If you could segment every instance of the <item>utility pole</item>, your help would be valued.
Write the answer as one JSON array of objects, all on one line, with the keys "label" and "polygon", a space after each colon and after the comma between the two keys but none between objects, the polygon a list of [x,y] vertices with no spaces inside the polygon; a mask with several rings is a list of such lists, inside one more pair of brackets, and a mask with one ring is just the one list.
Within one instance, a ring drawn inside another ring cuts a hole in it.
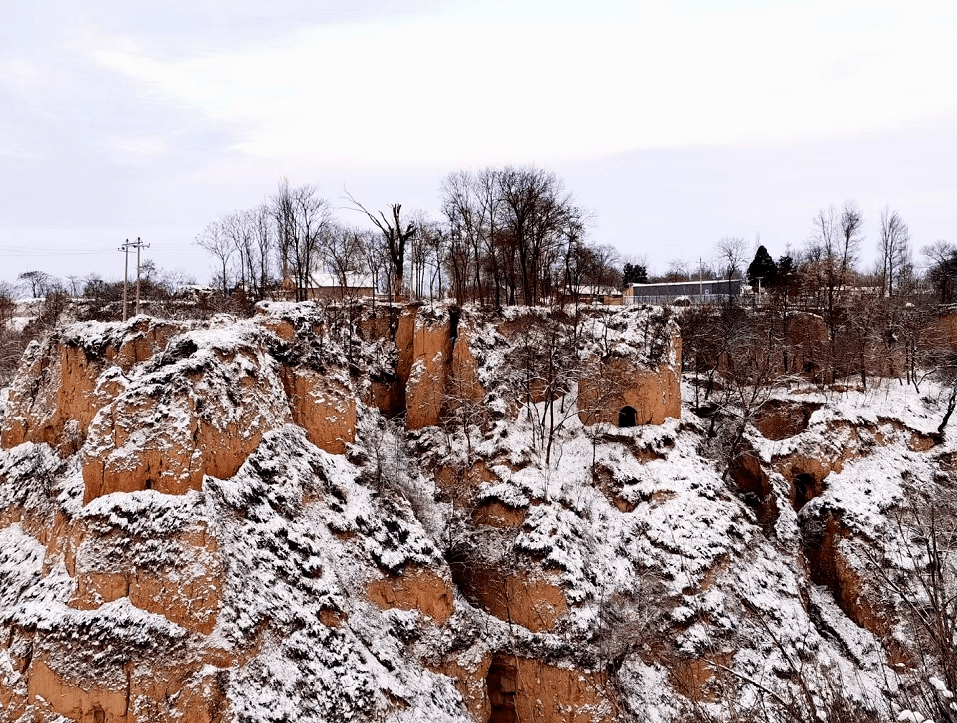
[{"label": "utility pole", "polygon": [[140,312],[140,256],[142,248],[149,248],[149,244],[143,244],[139,236],[136,243],[137,253],[137,268],[136,291],[136,298],[135,313],[137,316]]},{"label": "utility pole", "polygon": [[128,239],[119,247],[118,251],[124,252],[125,257],[124,272],[123,297],[123,321],[127,321],[127,297],[128,275],[128,260],[130,243]]},{"label": "utility pole", "polygon": [[130,242],[128,238],[117,250],[124,252],[125,257],[124,270],[123,299],[123,321],[125,322],[128,317],[128,280],[129,250],[136,247],[137,253],[137,270],[136,287],[135,314],[139,315],[140,285],[140,252],[142,248],[148,248],[149,244],[143,244],[139,237],[136,242]]}]

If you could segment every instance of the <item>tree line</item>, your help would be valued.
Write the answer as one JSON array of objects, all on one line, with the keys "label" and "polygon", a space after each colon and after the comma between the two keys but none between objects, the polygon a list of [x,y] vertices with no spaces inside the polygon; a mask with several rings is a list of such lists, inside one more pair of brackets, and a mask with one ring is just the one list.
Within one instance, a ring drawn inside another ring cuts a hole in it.
[{"label": "tree line", "polygon": [[265,298],[280,286],[297,300],[305,300],[319,278],[331,278],[341,289],[370,286],[392,298],[452,298],[460,303],[473,302],[492,305],[539,304],[591,287],[613,287],[620,282],[619,256],[614,247],[595,245],[586,238],[590,215],[578,206],[556,173],[528,165],[449,173],[440,186],[442,219],[432,219],[422,212],[408,213],[397,202],[386,211],[369,209],[348,193],[346,207],[364,217],[371,227],[358,227],[335,218],[330,200],[321,197],[313,184],[293,186],[283,179],[275,192],[255,208],[228,213],[207,225],[195,241],[216,259],[216,283],[226,295],[235,287],[256,298]]},{"label": "tree line", "polygon": [[[594,244],[588,237],[591,215],[579,206],[557,173],[532,166],[506,166],[448,173],[439,188],[441,215],[437,220],[420,211],[408,212],[397,202],[385,210],[369,209],[348,192],[344,207],[366,220],[365,227],[342,221],[312,183],[293,187],[286,179],[257,207],[225,214],[205,227],[195,241],[216,259],[215,283],[225,295],[238,288],[255,301],[283,291],[283,297],[305,300],[322,279],[344,290],[369,286],[392,299],[446,298],[492,306],[540,304],[576,296],[580,291],[617,288],[633,283],[745,278],[757,289],[786,289],[833,316],[850,289],[867,286],[886,296],[903,297],[916,291],[921,278],[914,263],[909,228],[898,212],[887,208],[881,213],[875,267],[866,273],[859,269],[865,217],[854,200],[821,209],[812,220],[811,231],[802,248],[788,251],[775,262],[760,241],[728,236],[718,239],[710,258],[694,266],[681,258],[672,259],[664,275],[651,275],[643,256],[625,260],[613,246]],[[922,249],[929,263],[926,278],[944,304],[957,297],[957,247],[941,240]],[[746,259],[756,245],[759,249],[749,267]]]}]

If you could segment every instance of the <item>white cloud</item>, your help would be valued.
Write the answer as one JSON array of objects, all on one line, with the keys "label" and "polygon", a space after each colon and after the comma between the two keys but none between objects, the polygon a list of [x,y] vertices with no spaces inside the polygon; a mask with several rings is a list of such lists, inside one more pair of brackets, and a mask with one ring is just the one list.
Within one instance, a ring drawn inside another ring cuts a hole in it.
[{"label": "white cloud", "polygon": [[93,55],[104,65],[137,79],[153,92],[201,111],[214,121],[236,122],[240,129],[236,147],[245,153],[272,158],[301,157],[376,165],[481,163],[518,160],[584,157],[650,147],[773,142],[854,134],[892,128],[954,112],[957,103],[945,69],[957,66],[956,54],[940,23],[920,17],[900,17],[878,7],[863,28],[826,6],[778,6],[763,10],[717,14],[648,3],[616,25],[599,9],[578,24],[566,5],[557,6],[547,23],[534,23],[535,13],[488,19],[448,14],[390,23],[343,24],[303,30],[285,38],[282,45],[172,60],[157,59],[124,43],[102,42]]},{"label": "white cloud", "polygon": [[114,135],[106,138],[103,144],[110,154],[121,162],[130,163],[140,163],[163,155],[169,151],[169,144],[166,138],[155,136],[144,136]]},{"label": "white cloud", "polygon": [[954,220],[952,178],[957,89],[949,76],[957,63],[957,7],[923,0],[766,0],[420,0],[285,0],[268,6],[243,0],[173,0],[151,9],[104,0],[38,0],[19,9],[17,21],[0,28],[0,145],[3,230],[38,222],[62,229],[127,223],[138,235],[175,217],[178,228],[148,232],[158,247],[193,235],[220,212],[258,202],[280,176],[317,183],[334,200],[344,184],[372,206],[400,200],[409,207],[434,208],[439,179],[448,170],[475,165],[535,162],[561,172],[584,205],[597,211],[596,241],[643,245],[650,254],[682,255],[681,238],[694,255],[720,235],[760,232],[769,245],[801,242],[815,207],[855,196],[867,209],[899,204],[920,243],[946,235]]},{"label": "white cloud", "polygon": [[25,94],[35,90],[41,81],[43,75],[37,64],[28,59],[19,57],[0,58],[0,86],[19,94]]}]

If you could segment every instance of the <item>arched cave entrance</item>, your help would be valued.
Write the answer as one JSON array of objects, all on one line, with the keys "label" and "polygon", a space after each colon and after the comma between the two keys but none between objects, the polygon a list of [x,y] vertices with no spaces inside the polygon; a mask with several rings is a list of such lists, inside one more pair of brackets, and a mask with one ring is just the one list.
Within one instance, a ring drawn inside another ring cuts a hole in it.
[{"label": "arched cave entrance", "polygon": [[623,428],[636,426],[637,420],[637,413],[636,409],[630,406],[625,406],[620,411],[618,417],[618,427]]}]

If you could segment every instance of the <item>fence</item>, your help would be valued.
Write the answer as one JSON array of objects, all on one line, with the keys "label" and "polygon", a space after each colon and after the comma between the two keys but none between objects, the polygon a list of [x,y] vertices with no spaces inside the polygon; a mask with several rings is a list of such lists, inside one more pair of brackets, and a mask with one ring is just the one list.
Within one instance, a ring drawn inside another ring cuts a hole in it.
[{"label": "fence", "polygon": [[736,295],[723,294],[687,295],[682,295],[627,296],[622,296],[623,304],[627,306],[640,304],[657,305],[674,305],[678,300],[682,300],[682,305],[686,300],[689,305],[700,305],[721,303],[730,300],[732,297],[736,299],[744,298]]}]

